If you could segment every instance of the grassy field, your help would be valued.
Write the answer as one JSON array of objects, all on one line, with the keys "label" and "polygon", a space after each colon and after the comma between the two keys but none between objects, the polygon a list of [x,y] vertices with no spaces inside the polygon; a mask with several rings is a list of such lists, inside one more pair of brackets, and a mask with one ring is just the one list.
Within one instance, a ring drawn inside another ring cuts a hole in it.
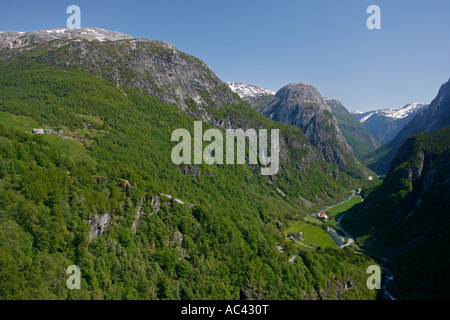
[{"label": "grassy field", "polygon": [[342,212],[346,211],[352,207],[356,204],[362,202],[362,198],[359,196],[354,196],[347,201],[343,203],[333,207],[326,210],[324,211],[328,214],[336,215]]},{"label": "grassy field", "polygon": [[334,219],[329,219],[328,222],[330,226],[337,230],[341,229],[338,227],[336,219],[332,218]]},{"label": "grassy field", "polygon": [[0,111],[0,124],[2,124],[6,129],[13,128],[16,130],[21,131],[31,132],[33,128],[42,128],[35,120],[30,117],[20,115],[16,115],[6,112]]},{"label": "grassy field", "polygon": [[[71,137],[65,134],[59,134],[54,131],[52,134],[40,135],[50,143],[58,146],[65,150],[73,159],[83,158],[88,161],[92,160],[88,154],[85,148],[82,144]],[[16,130],[32,134],[32,128],[48,128],[37,123],[33,118],[27,116],[17,115],[6,112],[0,111],[0,125],[3,125],[6,129],[13,128]]]},{"label": "grassy field", "polygon": [[[284,231],[285,233],[294,232],[302,232],[304,240],[299,241],[308,246],[310,246],[312,242],[317,246],[324,248],[331,247],[337,247],[337,246],[328,234],[321,227],[308,223],[301,221],[297,221],[291,225]],[[301,246],[299,243],[293,243],[297,246]]]},{"label": "grassy field", "polygon": [[303,218],[304,221],[315,225],[320,226],[322,225],[322,221],[318,219],[311,216],[307,216]]}]

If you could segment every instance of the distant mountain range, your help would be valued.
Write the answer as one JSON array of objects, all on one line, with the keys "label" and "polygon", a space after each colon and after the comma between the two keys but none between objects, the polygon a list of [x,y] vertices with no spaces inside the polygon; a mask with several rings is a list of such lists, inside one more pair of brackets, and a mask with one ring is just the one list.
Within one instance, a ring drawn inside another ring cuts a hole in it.
[{"label": "distant mountain range", "polygon": [[390,108],[364,112],[354,111],[352,112],[375,138],[382,144],[386,143],[393,139],[402,128],[420,111],[429,105],[425,103],[411,103],[398,108]]},{"label": "distant mountain range", "polygon": [[405,140],[412,134],[418,132],[433,132],[450,125],[450,81],[442,85],[436,97],[427,108],[422,108],[419,112],[415,113],[414,117],[403,127],[393,139],[375,151],[366,155],[363,160],[371,169],[380,174],[385,174],[388,170],[392,159],[397,151]]},{"label": "distant mountain range", "polygon": [[259,108],[270,101],[275,94],[275,92],[271,90],[262,88],[252,85],[241,82],[226,82],[230,89],[240,96],[243,100],[247,102],[255,109]]}]

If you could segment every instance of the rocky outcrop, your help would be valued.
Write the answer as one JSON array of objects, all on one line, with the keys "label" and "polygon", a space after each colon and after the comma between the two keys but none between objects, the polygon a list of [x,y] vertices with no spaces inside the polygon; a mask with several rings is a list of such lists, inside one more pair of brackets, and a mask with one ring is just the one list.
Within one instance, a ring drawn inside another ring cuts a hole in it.
[{"label": "rocky outcrop", "polygon": [[327,283],[325,288],[321,288],[317,291],[313,289],[312,292],[306,293],[304,295],[304,300],[334,300],[338,299],[339,300],[344,298],[344,294],[348,291],[353,289],[359,285],[352,276],[348,275],[343,275],[342,279],[337,279],[335,275],[331,275],[331,276],[327,278]]},{"label": "rocky outcrop", "polygon": [[[144,198],[145,197],[141,198],[138,204],[134,220],[132,226],[133,233],[135,234],[137,231],[138,222],[141,217],[147,215],[144,210]],[[159,195],[152,196],[150,201],[153,209],[149,214],[149,216],[159,212],[160,208],[160,199]]]},{"label": "rocky outcrop", "polygon": [[112,213],[108,212],[101,215],[98,214],[94,215],[91,219],[87,219],[90,226],[89,236],[90,240],[98,236],[105,234],[107,231],[111,221],[111,214]]},{"label": "rocky outcrop", "polygon": [[183,236],[183,234],[178,230],[176,230],[172,235],[173,241],[179,244],[180,248],[182,246]]},{"label": "rocky outcrop", "polygon": [[264,294],[257,289],[255,285],[251,284],[246,284],[244,288],[241,288],[240,293],[240,300],[261,300],[264,298]]}]

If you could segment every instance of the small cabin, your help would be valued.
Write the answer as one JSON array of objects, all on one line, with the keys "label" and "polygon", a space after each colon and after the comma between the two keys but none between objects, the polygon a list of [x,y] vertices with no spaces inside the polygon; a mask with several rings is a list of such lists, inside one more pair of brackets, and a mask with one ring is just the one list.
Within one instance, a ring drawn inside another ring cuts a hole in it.
[{"label": "small cabin", "polygon": [[34,134],[44,134],[44,129],[33,129],[32,132]]},{"label": "small cabin", "polygon": [[318,216],[320,217],[318,218],[321,218],[325,220],[329,218],[328,217],[325,213],[326,212],[320,212]]}]

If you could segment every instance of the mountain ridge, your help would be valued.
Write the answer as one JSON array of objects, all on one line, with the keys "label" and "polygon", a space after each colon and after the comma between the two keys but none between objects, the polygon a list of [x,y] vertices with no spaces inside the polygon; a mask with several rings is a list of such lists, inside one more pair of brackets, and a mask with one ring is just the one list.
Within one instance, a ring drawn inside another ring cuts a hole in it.
[{"label": "mountain ridge", "polygon": [[389,108],[363,112],[353,111],[353,113],[373,136],[383,145],[393,139],[398,132],[419,112],[425,108],[427,108],[429,104],[425,103],[417,102],[416,103],[412,103],[396,108]]},{"label": "mountain ridge", "polygon": [[363,159],[370,169],[381,174],[386,173],[395,154],[405,140],[412,134],[418,132],[433,132],[442,128],[450,125],[450,80],[441,86],[436,96],[430,104],[430,105],[417,113],[398,133],[394,139],[383,145],[378,149],[371,153],[366,155]]},{"label": "mountain ridge", "polygon": [[334,99],[324,97],[324,101],[330,106],[331,110],[337,121],[340,129],[348,143],[351,145],[356,155],[361,159],[368,153],[373,151],[381,145],[368,131],[352,113],[348,111],[342,103]]},{"label": "mountain ridge", "polygon": [[68,40],[72,40],[83,39],[91,41],[115,41],[127,39],[135,39],[132,37],[120,32],[97,28],[82,28],[64,29],[54,29],[25,32],[19,31],[0,31],[0,49],[7,48],[11,49],[23,47],[35,43],[43,43],[59,39]]}]

